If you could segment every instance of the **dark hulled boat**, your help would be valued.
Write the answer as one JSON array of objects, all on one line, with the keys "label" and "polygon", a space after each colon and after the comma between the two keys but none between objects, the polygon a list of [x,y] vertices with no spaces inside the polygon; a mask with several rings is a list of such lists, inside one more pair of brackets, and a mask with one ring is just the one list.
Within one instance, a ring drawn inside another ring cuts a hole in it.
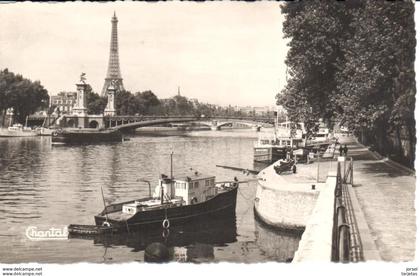
[{"label": "dark hulled boat", "polygon": [[54,145],[77,144],[81,144],[111,142],[122,142],[122,134],[119,130],[109,129],[99,129],[79,128],[81,129],[73,128],[69,128],[67,129],[59,129],[52,132],[52,144]]},{"label": "dark hulled boat", "polygon": [[[129,201],[125,202],[106,205],[103,211],[94,217],[95,221],[95,226],[83,225],[69,225],[68,230],[70,234],[85,235],[94,235],[107,233],[124,232],[129,232],[133,230],[143,230],[155,228],[162,228],[166,229],[172,226],[186,225],[184,223],[206,221],[223,218],[230,218],[235,216],[237,190],[239,183],[236,178],[231,182],[220,182],[216,183],[215,177],[202,174],[197,172],[187,175],[181,177],[173,178],[171,170],[171,177],[162,174],[152,196],[150,191],[149,197]],[[171,168],[172,167],[172,153],[171,155]]]},{"label": "dark hulled boat", "polygon": [[270,164],[278,160],[282,159],[286,159],[289,149],[284,146],[268,145],[270,146],[254,146],[254,161],[257,162],[267,163]]},{"label": "dark hulled boat", "polygon": [[95,216],[95,223],[97,227],[110,227],[115,231],[122,231],[139,230],[152,227],[167,228],[174,226],[181,225],[192,221],[217,219],[231,216],[235,214],[238,184],[234,182],[218,183],[216,185],[214,176],[207,176],[196,172],[192,175],[181,177],[176,179],[170,178],[164,175],[159,179],[159,184],[156,188],[154,196],[137,200],[108,205],[102,212]]}]

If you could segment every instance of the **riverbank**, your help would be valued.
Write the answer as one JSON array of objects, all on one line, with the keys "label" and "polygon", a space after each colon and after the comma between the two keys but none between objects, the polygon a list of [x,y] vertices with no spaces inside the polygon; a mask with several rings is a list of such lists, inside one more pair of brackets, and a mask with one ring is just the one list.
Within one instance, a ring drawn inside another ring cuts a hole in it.
[{"label": "riverbank", "polygon": [[[414,260],[416,245],[416,223],[415,200],[416,181],[414,173],[410,170],[371,151],[366,147],[359,143],[352,137],[340,137],[338,142],[348,145],[348,156],[353,158],[354,174],[354,194],[362,212],[359,216],[363,215],[369,229],[359,229],[359,231],[371,236],[382,260],[396,262]],[[361,220],[356,217],[357,221]]]},{"label": "riverbank", "polygon": [[[349,149],[347,159],[353,158],[353,185],[347,185],[350,209],[356,220],[349,222],[353,231],[358,240],[356,244],[361,252],[361,261],[413,261],[415,254],[416,229],[415,202],[415,177],[413,171],[378,155],[359,143],[352,137],[339,137],[339,143],[346,144]],[[281,228],[300,230],[305,229],[297,252],[294,261],[322,260],[329,261],[331,250],[331,233],[325,234],[327,230],[324,226],[332,222],[332,216],[331,207],[334,203],[334,196],[336,161],[319,163],[319,184],[316,180],[318,163],[298,165],[298,174],[276,175],[272,165],[260,172],[255,207],[256,214],[266,223]],[[325,177],[328,170],[332,181],[325,181]]]}]

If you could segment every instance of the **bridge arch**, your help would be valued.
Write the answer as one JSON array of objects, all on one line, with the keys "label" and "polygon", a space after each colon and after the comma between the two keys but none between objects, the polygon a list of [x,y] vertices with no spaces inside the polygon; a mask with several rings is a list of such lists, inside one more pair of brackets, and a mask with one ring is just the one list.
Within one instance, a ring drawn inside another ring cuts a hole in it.
[{"label": "bridge arch", "polygon": [[95,120],[93,120],[89,122],[89,128],[98,128],[99,127],[99,123]]},{"label": "bridge arch", "polygon": [[226,121],[228,122],[222,122],[217,124],[217,126],[220,130],[221,127],[227,126],[231,126],[235,123],[231,121]]},{"label": "bridge arch", "polygon": [[71,127],[69,128],[75,127],[76,123],[74,119],[69,119],[66,123],[67,127]]}]

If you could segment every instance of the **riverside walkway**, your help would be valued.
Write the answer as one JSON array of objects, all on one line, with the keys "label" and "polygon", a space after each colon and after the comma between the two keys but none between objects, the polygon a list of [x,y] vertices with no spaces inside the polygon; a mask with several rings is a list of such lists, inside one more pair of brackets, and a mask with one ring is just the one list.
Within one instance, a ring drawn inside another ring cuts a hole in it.
[{"label": "riverside walkway", "polygon": [[[347,156],[353,158],[354,174],[354,184],[352,189],[357,200],[353,199],[351,200],[360,206],[361,213],[356,214],[356,220],[359,224],[359,231],[362,236],[370,236],[373,241],[373,245],[379,254],[380,260],[396,262],[405,261],[413,261],[415,256],[416,238],[415,188],[416,181],[414,172],[394,162],[390,161],[371,151],[366,147],[357,142],[355,138],[341,136],[338,141],[342,144],[347,144],[349,150]],[[360,227],[360,222],[365,222],[367,227]],[[365,251],[365,245],[363,245]]]}]

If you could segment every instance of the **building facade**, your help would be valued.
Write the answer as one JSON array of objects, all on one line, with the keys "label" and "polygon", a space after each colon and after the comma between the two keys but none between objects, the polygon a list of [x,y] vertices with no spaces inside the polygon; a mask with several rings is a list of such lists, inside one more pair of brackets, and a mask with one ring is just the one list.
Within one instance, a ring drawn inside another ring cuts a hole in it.
[{"label": "building facade", "polygon": [[61,112],[59,113],[66,114],[71,114],[73,109],[74,104],[76,103],[77,97],[77,92],[73,92],[61,91],[56,95],[50,96],[49,108],[54,107],[55,107],[54,110],[57,110]]},{"label": "building facade", "polygon": [[239,106],[235,106],[235,111],[240,112],[243,114],[251,116],[270,116],[273,112],[277,111],[276,106],[262,106],[264,107],[248,106],[243,107]]}]

